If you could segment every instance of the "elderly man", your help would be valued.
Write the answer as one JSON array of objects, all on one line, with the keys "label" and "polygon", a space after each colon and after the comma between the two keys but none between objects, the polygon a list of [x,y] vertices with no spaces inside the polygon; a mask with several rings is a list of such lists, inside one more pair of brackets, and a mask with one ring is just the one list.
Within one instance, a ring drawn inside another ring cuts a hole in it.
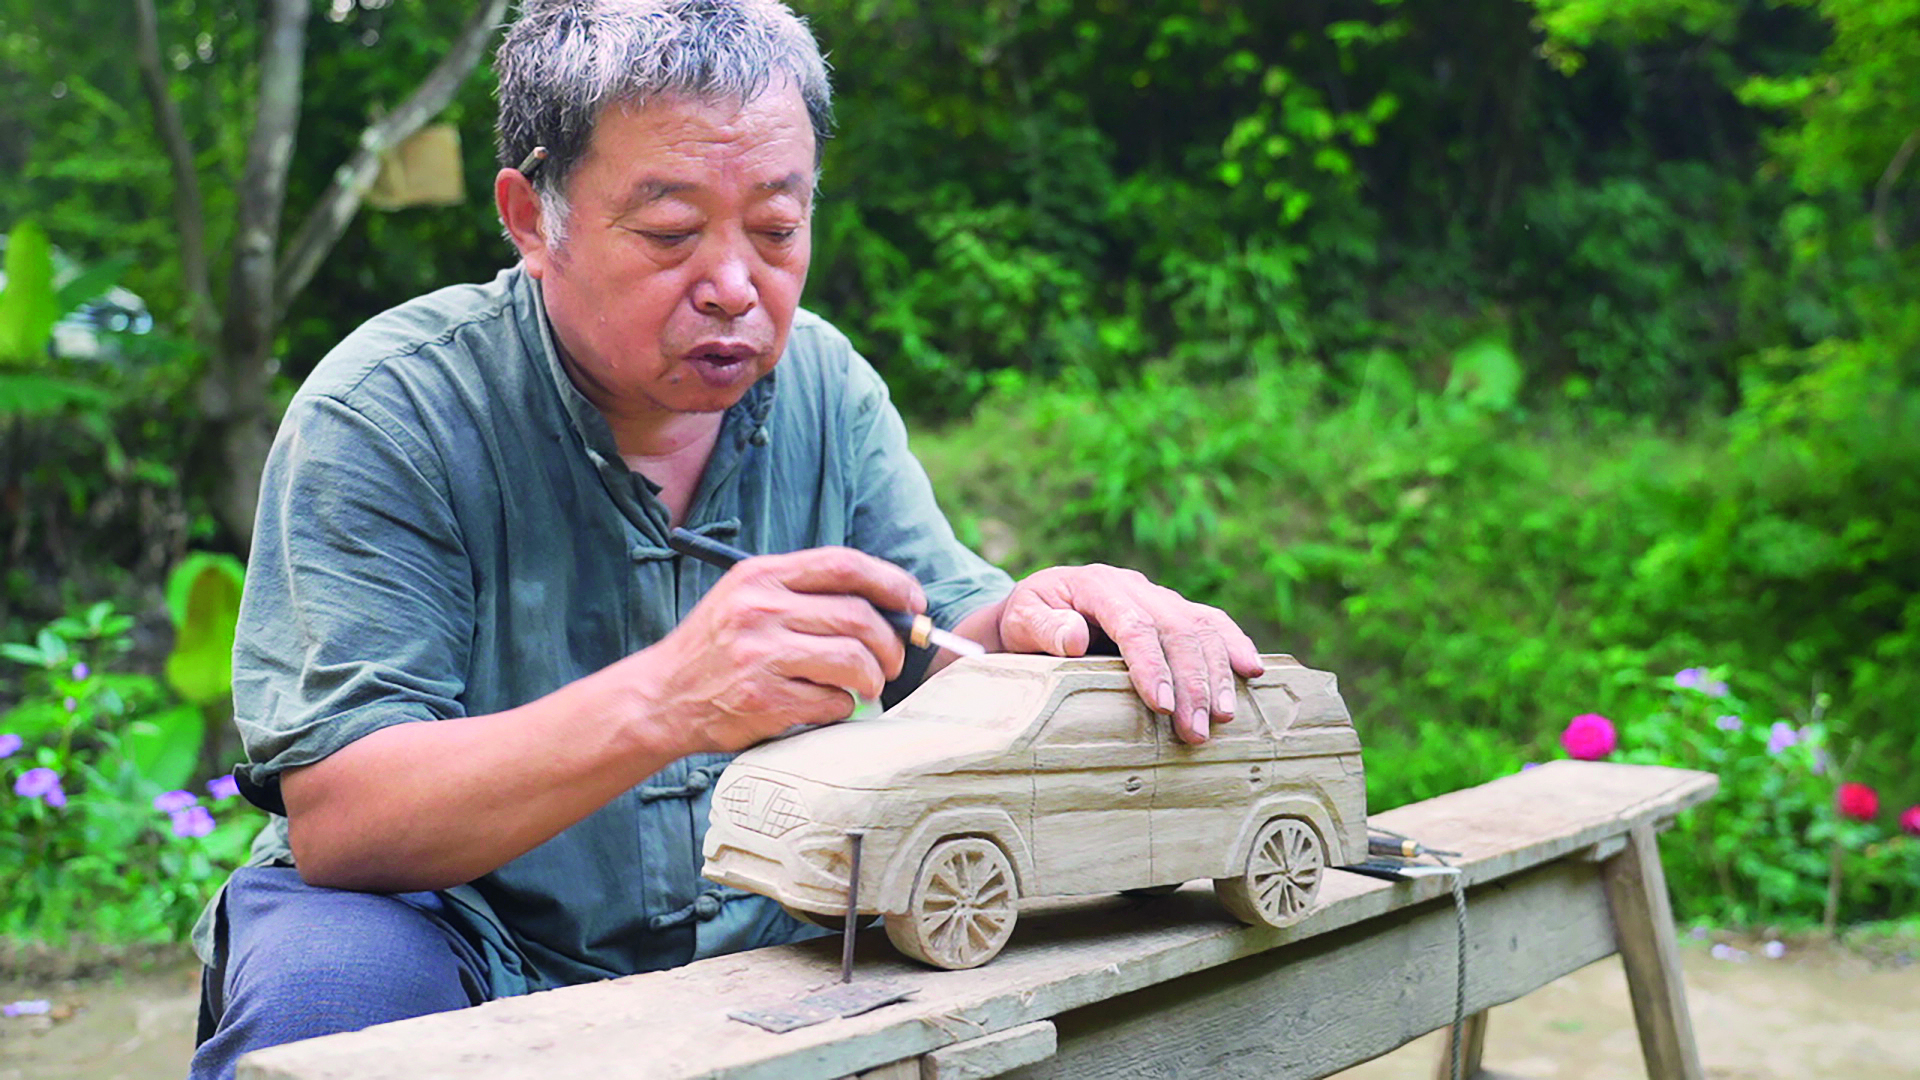
[{"label": "elderly man", "polygon": [[[1232,713],[1234,678],[1260,672],[1255,648],[1225,616],[1109,566],[1053,568],[1015,584],[954,540],[879,378],[836,329],[797,307],[808,267],[817,164],[830,113],[825,67],[807,28],[776,0],[529,0],[500,49],[498,212],[522,260],[489,284],[443,289],[374,318],[324,358],[290,406],[268,466],[236,651],[236,712],[251,760],[237,773],[249,798],[278,814],[201,928],[207,971],[196,1076],[226,1076],[246,1050],[539,989],[654,969],[812,934],[769,901],[704,882],[697,873],[710,786],[730,754],[799,724],[843,720],[861,698],[904,694],[941,660],[907,648],[868,603],[921,612],[992,649],[1079,655],[1098,631],[1118,645],[1141,695],[1192,742]],[[767,554],[720,573],[668,549],[676,525]]]}]

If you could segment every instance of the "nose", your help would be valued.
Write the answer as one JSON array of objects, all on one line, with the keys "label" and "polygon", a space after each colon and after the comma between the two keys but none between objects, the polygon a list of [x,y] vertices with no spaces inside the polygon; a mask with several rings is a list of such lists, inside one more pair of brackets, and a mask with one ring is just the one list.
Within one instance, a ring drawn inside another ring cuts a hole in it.
[{"label": "nose", "polygon": [[694,307],[702,314],[718,318],[737,319],[751,312],[757,304],[757,290],[754,283],[749,256],[730,243],[717,253],[708,271],[695,286],[692,298]]}]

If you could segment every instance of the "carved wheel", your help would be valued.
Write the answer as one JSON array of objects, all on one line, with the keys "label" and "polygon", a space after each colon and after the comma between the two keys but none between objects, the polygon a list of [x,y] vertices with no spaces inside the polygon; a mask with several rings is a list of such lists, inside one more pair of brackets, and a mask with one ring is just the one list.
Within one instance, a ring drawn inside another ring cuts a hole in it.
[{"label": "carved wheel", "polygon": [[942,969],[955,970],[975,967],[994,959],[1010,938],[1017,916],[1018,892],[1012,865],[997,844],[983,838],[969,837],[941,841],[928,853],[913,884],[907,913],[885,916],[887,936],[902,953]]},{"label": "carved wheel", "polygon": [[1254,840],[1244,873],[1239,877],[1215,879],[1215,891],[1230,914],[1251,925],[1286,927],[1298,922],[1313,908],[1327,863],[1326,845],[1311,824],[1301,818],[1279,817],[1263,826]]}]

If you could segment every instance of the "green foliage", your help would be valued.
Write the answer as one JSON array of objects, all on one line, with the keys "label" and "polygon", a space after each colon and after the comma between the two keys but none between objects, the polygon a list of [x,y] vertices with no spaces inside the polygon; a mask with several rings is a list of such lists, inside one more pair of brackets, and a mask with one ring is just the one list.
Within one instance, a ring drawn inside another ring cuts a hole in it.
[{"label": "green foliage", "polygon": [[109,670],[128,652],[132,619],[98,603],[80,615],[59,618],[28,641],[0,645],[0,656],[28,668],[22,702],[0,717],[0,780],[8,786],[0,802],[0,935],[59,943],[78,936],[114,942],[180,939],[227,871],[241,859],[260,820],[220,786],[210,786],[207,805],[184,788],[196,767],[204,730],[198,709],[170,703],[163,687],[151,677]]},{"label": "green foliage", "polygon": [[52,248],[43,230],[30,220],[15,224],[5,248],[5,287],[0,292],[0,363],[26,365],[43,359],[53,327],[60,315],[55,287]]},{"label": "green foliage", "polygon": [[176,631],[176,641],[165,667],[167,682],[182,697],[197,706],[225,706],[230,702],[232,678],[231,664],[244,574],[244,565],[230,555],[195,551],[175,569],[168,582],[168,606]]}]

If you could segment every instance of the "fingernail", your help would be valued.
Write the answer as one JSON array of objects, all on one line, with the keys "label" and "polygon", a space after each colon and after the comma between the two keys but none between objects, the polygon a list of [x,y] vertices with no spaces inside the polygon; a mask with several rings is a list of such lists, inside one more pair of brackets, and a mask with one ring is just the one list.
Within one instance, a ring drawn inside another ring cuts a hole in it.
[{"label": "fingernail", "polygon": [[1216,711],[1220,716],[1230,718],[1235,714],[1236,696],[1231,688],[1219,690],[1216,700]]},{"label": "fingernail", "polygon": [[1163,682],[1157,686],[1155,697],[1155,708],[1162,713],[1171,714],[1174,710],[1174,698],[1171,684]]},{"label": "fingernail", "polygon": [[1203,708],[1196,708],[1191,715],[1191,723],[1193,731],[1198,739],[1203,740],[1207,737],[1210,731],[1210,719],[1208,711]]}]

